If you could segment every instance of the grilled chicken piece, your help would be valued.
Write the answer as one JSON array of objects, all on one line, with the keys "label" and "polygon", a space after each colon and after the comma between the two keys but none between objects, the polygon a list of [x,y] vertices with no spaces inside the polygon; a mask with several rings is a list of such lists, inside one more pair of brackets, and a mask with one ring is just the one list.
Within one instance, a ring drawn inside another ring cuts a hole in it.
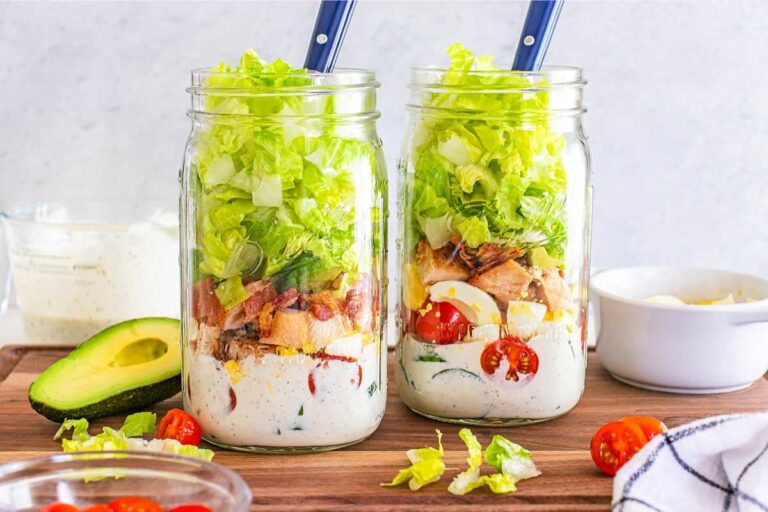
[{"label": "grilled chicken piece", "polygon": [[[266,344],[297,348],[304,346],[309,340],[310,313],[307,311],[301,311],[293,309],[281,308],[276,308],[271,320],[268,331],[262,330],[263,336],[259,342]],[[265,314],[270,315],[269,311],[275,306],[271,303],[262,308],[260,316],[260,326],[265,319]]]},{"label": "grilled chicken piece", "polygon": [[478,248],[476,257],[478,261],[478,266],[474,271],[475,274],[481,274],[492,268],[509,260],[517,258],[525,253],[523,249],[513,247],[505,249],[495,245],[490,244],[486,244]]},{"label": "grilled chicken piece", "polygon": [[451,258],[452,249],[448,247],[435,251],[423,240],[418,243],[417,256],[418,273],[421,280],[426,286],[440,281],[451,280],[465,281],[471,273],[461,264],[459,258]]},{"label": "grilled chicken piece", "polygon": [[326,320],[319,320],[311,314],[309,318],[309,341],[314,345],[317,350],[324,347],[334,340],[348,335],[353,332],[352,321],[344,314],[338,313]]},{"label": "grilled chicken piece", "polygon": [[527,299],[529,285],[532,281],[533,277],[528,270],[515,261],[510,259],[501,264],[471,278],[468,282],[492,295],[504,303],[512,300]]},{"label": "grilled chicken piece", "polygon": [[197,337],[189,342],[194,350],[201,354],[213,355],[214,353],[218,352],[220,343],[219,339],[221,331],[218,327],[210,326],[200,322],[197,332]]},{"label": "grilled chicken piece", "polygon": [[543,302],[547,304],[549,311],[555,311],[565,309],[571,305],[570,289],[564,279],[560,275],[558,271],[549,269],[543,272],[539,280],[539,293]]}]

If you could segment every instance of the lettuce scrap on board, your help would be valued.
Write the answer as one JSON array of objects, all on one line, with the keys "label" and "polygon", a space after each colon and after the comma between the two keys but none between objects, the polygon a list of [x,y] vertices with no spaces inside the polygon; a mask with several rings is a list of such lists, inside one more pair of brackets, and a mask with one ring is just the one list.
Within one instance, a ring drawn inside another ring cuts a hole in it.
[{"label": "lettuce scrap on board", "polygon": [[[565,146],[565,138],[551,129],[545,111],[549,103],[549,94],[543,81],[512,73],[506,73],[493,65],[493,56],[476,56],[459,43],[449,46],[450,65],[439,82],[447,91],[425,94],[422,103],[439,113],[422,116],[416,129],[411,155],[414,171],[408,204],[413,205],[408,228],[410,243],[415,244],[424,235],[435,250],[458,234],[471,247],[492,243],[504,246],[543,247],[551,257],[563,261],[566,238],[566,213],[564,208],[567,182],[562,156]],[[440,113],[440,108],[463,114]]]},{"label": "lettuce scrap on board", "polygon": [[409,467],[399,471],[390,483],[381,483],[380,485],[384,487],[395,486],[399,485],[407,481],[411,490],[415,491],[428,484],[438,481],[442,476],[446,468],[443,458],[444,453],[441,440],[443,435],[440,430],[436,430],[438,438],[438,448],[428,447],[408,450],[406,454],[411,463]]},{"label": "lettuce scrap on board", "polygon": [[[141,436],[155,432],[156,422],[156,414],[148,412],[141,412],[127,416],[122,426],[117,430],[104,426],[101,433],[91,436],[88,432],[89,422],[85,419],[68,419],[64,421],[54,436],[54,440],[61,439],[63,452],[110,451],[135,450],[166,453],[191,457],[206,461],[211,461],[215,453],[211,450],[199,448],[193,445],[184,445],[174,439],[161,439],[145,440]],[[63,438],[64,433],[72,429],[72,434],[70,439]]]},{"label": "lettuce scrap on board", "polygon": [[[343,272],[352,277],[358,270],[355,224],[357,176],[371,175],[375,166],[375,152],[371,142],[349,136],[349,131],[331,117],[320,121],[292,120],[291,116],[335,114],[340,100],[332,95],[291,95],[289,90],[312,85],[312,79],[306,69],[294,68],[281,59],[269,63],[249,49],[234,68],[221,63],[205,79],[204,86],[212,88],[246,88],[273,94],[260,96],[207,95],[205,107],[208,112],[233,115],[234,122],[207,125],[197,133],[192,164],[201,192],[198,207],[199,273],[223,282],[215,292],[225,308],[234,307],[249,296],[242,286],[246,278],[269,277],[283,270],[297,257],[306,256],[311,260],[312,274],[332,279]],[[244,116],[263,116],[258,123]],[[285,89],[286,95],[273,93]]]}]

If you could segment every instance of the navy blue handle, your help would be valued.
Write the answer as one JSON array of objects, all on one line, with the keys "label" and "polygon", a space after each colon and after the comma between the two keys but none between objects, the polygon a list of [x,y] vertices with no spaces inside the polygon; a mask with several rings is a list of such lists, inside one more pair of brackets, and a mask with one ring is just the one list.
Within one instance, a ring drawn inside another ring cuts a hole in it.
[{"label": "navy blue handle", "polygon": [[317,16],[316,22],[306,57],[304,67],[313,70],[321,72],[329,72],[333,71],[347,28],[357,0],[322,0]]},{"label": "navy blue handle", "polygon": [[535,71],[540,69],[542,64],[563,5],[564,0],[532,0],[530,4],[522,33],[519,42],[512,69],[523,71]]}]

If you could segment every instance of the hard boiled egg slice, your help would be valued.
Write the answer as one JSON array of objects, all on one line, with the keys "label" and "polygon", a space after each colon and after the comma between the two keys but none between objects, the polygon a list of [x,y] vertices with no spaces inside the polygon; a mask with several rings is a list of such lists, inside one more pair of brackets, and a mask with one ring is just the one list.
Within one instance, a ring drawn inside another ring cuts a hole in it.
[{"label": "hard boiled egg slice", "polygon": [[686,303],[682,300],[677,297],[670,295],[656,295],[649,297],[645,300],[648,302],[663,304],[685,305]]},{"label": "hard boiled egg slice", "polygon": [[486,342],[490,342],[498,340],[501,336],[501,325],[497,324],[485,324],[483,325],[479,325],[472,327],[464,339],[464,341],[473,342],[477,341]]},{"label": "hard boiled egg slice", "polygon": [[433,284],[430,288],[431,301],[448,302],[458,309],[470,322],[477,325],[488,324],[501,324],[502,320],[500,311],[494,299],[486,292],[465,282],[459,281],[444,281]]},{"label": "hard boiled egg slice", "polygon": [[525,339],[531,337],[542,322],[547,312],[547,306],[539,303],[524,301],[510,301],[508,306],[507,315],[507,325],[509,334]]},{"label": "hard boiled egg slice", "polygon": [[362,351],[362,336],[359,332],[351,335],[339,338],[328,344],[325,348],[325,354],[355,358],[359,358]]}]

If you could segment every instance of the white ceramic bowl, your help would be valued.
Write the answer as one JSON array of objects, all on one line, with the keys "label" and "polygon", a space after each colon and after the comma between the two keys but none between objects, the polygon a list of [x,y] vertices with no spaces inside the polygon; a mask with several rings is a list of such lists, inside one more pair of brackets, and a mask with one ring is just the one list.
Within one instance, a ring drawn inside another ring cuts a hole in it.
[{"label": "white ceramic bowl", "polygon": [[[768,280],[753,276],[721,270],[672,267],[633,267],[602,271],[592,277],[592,293],[597,331],[597,349],[601,363],[618,380],[643,388],[668,392],[701,394],[733,391],[747,387],[765,374],[768,367]],[[673,295],[687,302],[722,298],[732,293],[738,304],[698,306],[651,303],[646,298],[656,295]]]}]

